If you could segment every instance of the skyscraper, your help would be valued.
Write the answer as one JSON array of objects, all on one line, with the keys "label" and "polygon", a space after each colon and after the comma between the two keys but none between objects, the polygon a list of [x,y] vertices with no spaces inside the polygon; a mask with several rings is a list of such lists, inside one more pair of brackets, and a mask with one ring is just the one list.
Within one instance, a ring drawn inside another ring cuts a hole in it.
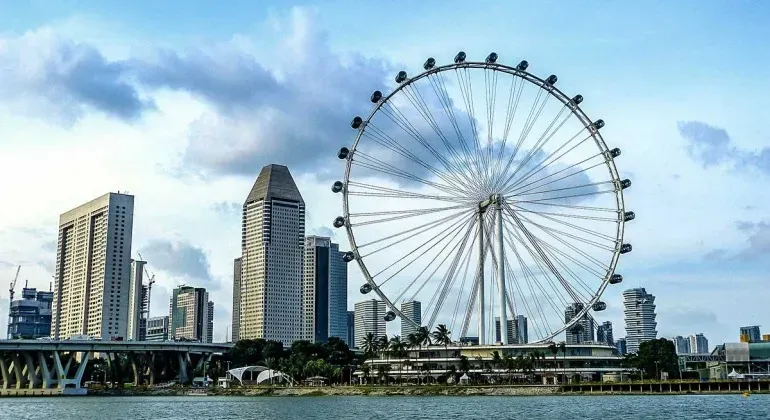
[{"label": "skyscraper", "polygon": [[421,323],[421,301],[409,301],[401,304],[400,310],[403,315],[414,322],[416,325],[413,324],[404,319],[401,320],[401,337],[405,340],[409,335],[417,332]]},{"label": "skyscraper", "polygon": [[339,250],[338,244],[332,243],[329,237],[308,236],[305,241],[303,299],[304,325],[304,338],[309,341],[324,342],[330,337],[336,337],[345,340],[347,335],[347,264],[342,260],[343,255]]},{"label": "skyscraper", "polygon": [[614,346],[613,329],[612,323],[610,321],[606,321],[598,326],[597,330],[597,334],[596,341],[602,343],[612,346]]},{"label": "skyscraper", "polygon": [[128,324],[127,331],[127,340],[140,341],[146,340],[147,317],[146,319],[148,304],[148,286],[143,284],[145,261],[135,260],[131,261],[129,288]]},{"label": "skyscraper", "polygon": [[384,302],[373,299],[364,301],[355,304],[355,346],[360,348],[365,336],[369,333],[373,334],[375,338],[386,336],[386,321],[383,319],[386,314],[386,306]]},{"label": "skyscraper", "polygon": [[758,342],[762,341],[761,337],[760,326],[756,325],[750,326],[740,327],[740,342]]},{"label": "skyscraper", "polygon": [[[594,335],[593,320],[587,313],[566,331],[566,344],[579,344],[594,341]],[[584,305],[581,303],[571,303],[565,310],[565,322],[569,322],[584,309]]]},{"label": "skyscraper", "polygon": [[242,229],[242,267],[240,297],[239,339],[250,339],[261,338],[280,341],[288,345],[304,336],[302,304],[303,262],[305,222],[305,204],[287,167],[279,165],[268,165],[262,169],[243,206]]},{"label": "skyscraper", "polygon": [[517,327],[516,329],[517,335],[517,339],[516,343],[521,344],[528,344],[528,321],[526,316],[522,315],[518,315],[516,318]]},{"label": "skyscraper", "polygon": [[236,343],[239,339],[240,312],[241,298],[241,258],[234,259],[233,272],[233,282],[232,305],[231,332],[231,341]]},{"label": "skyscraper", "polygon": [[627,343],[626,338],[620,338],[615,341],[615,346],[617,350],[620,355],[624,355],[627,354]]},{"label": "skyscraper", "polygon": [[709,347],[707,338],[701,332],[696,334],[690,335],[689,339],[690,343],[690,349],[692,353],[701,354],[709,353]]},{"label": "skyscraper", "polygon": [[66,339],[75,335],[84,335],[104,339],[127,336],[129,300],[129,283],[133,219],[134,197],[126,194],[108,193],[61,215],[59,224],[52,317],[51,336],[55,339]]},{"label": "skyscraper", "polygon": [[[507,319],[507,327],[506,329],[508,341],[509,344],[517,344],[517,336],[516,325],[517,327],[516,319]],[[502,342],[501,329],[500,321],[500,317],[495,317],[495,342]]]},{"label": "skyscraper", "polygon": [[655,296],[647,293],[644,288],[636,288],[634,289],[629,289],[623,292],[624,302],[624,311],[626,326],[626,331],[627,349],[628,353],[637,353],[642,342],[648,341],[657,338],[655,304]]},{"label": "skyscraper", "polygon": [[8,338],[13,339],[36,339],[50,336],[51,332],[51,318],[52,310],[53,292],[47,291],[39,291],[35,288],[30,288],[25,285],[22,291],[22,298],[11,302],[9,310],[9,315]]},{"label": "skyscraper", "polygon": [[169,336],[169,316],[161,316],[157,317],[152,317],[147,320],[147,341],[164,341],[168,340]]},{"label": "skyscraper", "polygon": [[207,333],[205,342],[209,343],[213,343],[213,330],[214,308],[214,301],[207,301]]},{"label": "skyscraper", "polygon": [[170,302],[169,327],[168,337],[173,340],[186,339],[195,341],[206,342],[210,338],[209,331],[212,319],[208,313],[209,309],[213,309],[208,299],[208,294],[205,288],[196,288],[189,286],[180,286],[173,290]]},{"label": "skyscraper", "polygon": [[349,348],[357,348],[357,345],[355,341],[355,311],[347,311],[347,331],[346,344],[348,344]]},{"label": "skyscraper", "polygon": [[688,338],[680,336],[675,336],[672,340],[675,346],[675,350],[677,354],[687,354],[691,353],[690,340],[688,336]]}]

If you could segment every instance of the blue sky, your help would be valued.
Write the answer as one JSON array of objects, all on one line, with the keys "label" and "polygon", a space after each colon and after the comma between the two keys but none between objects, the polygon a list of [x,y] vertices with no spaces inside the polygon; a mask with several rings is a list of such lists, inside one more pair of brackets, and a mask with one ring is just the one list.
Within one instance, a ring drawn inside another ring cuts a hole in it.
[{"label": "blue sky", "polygon": [[[164,295],[179,281],[206,283],[218,304],[216,335],[223,336],[229,315],[231,259],[239,255],[239,207],[262,164],[290,162],[309,207],[308,232],[325,232],[340,206],[336,196],[329,197],[325,174],[339,169],[302,154],[285,155],[273,147],[277,140],[319,152],[342,144],[336,126],[369,109],[368,91],[388,84],[397,68],[417,72],[428,55],[448,63],[459,49],[480,58],[495,50],[505,63],[528,59],[535,74],[558,74],[561,87],[585,95],[584,109],[607,122],[604,138],[623,149],[621,172],[635,181],[625,200],[638,217],[626,232],[636,251],[617,266],[627,279],[623,286],[643,286],[658,297],[660,336],[704,332],[713,343],[736,340],[739,325],[761,324],[770,330],[766,286],[770,249],[770,189],[762,188],[770,179],[770,131],[764,121],[770,84],[767,77],[770,5],[765,2],[580,2],[424,1],[405,7],[379,2],[204,2],[32,1],[21,3],[0,0],[0,179],[15,181],[0,183],[0,282],[7,282],[18,263],[32,285],[47,286],[55,258],[52,248],[58,214],[106,191],[127,190],[138,196],[134,249],[165,260],[156,267],[160,280],[154,313],[165,311]],[[267,109],[308,121],[307,126],[273,125],[252,116]],[[608,289],[606,316],[622,336],[620,290]],[[357,289],[358,273],[351,275],[351,290]]]}]

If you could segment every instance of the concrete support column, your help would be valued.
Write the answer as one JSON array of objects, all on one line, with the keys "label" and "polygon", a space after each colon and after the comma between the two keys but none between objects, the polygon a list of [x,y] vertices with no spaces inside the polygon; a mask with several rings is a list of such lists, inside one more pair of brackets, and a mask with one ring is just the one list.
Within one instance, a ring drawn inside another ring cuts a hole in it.
[{"label": "concrete support column", "polygon": [[150,352],[145,355],[148,361],[148,368],[145,375],[149,378],[149,385],[151,386],[155,384],[155,368],[156,356],[154,352]]},{"label": "concrete support column", "polygon": [[44,352],[37,352],[38,358],[39,368],[41,375],[43,388],[52,388],[52,379],[51,375],[52,373],[48,367]]},{"label": "concrete support column", "polygon": [[183,357],[183,352],[176,352],[179,366],[179,379],[178,379],[181,384],[187,384],[189,381],[188,371],[187,367],[187,363],[189,360],[189,353],[185,352]]},{"label": "concrete support column", "polygon": [[14,373],[16,380],[16,389],[21,389],[24,384],[24,377],[22,373],[22,364],[17,353],[12,356],[12,369]]},{"label": "concrete support column", "polygon": [[4,358],[0,357],[0,369],[2,376],[3,383],[2,388],[3,389],[8,389],[10,386],[9,367]]},{"label": "concrete support column", "polygon": [[141,366],[138,360],[138,354],[131,352],[128,356],[132,369],[134,377],[134,381],[133,382],[134,386],[138,386],[144,384],[143,372],[140,366]]},{"label": "concrete support column", "polygon": [[87,351],[81,353],[81,361],[76,373],[75,377],[73,381],[75,385],[75,388],[81,388],[82,379],[89,361],[91,358],[91,353]]},{"label": "concrete support column", "polygon": [[39,384],[39,379],[36,373],[37,370],[31,353],[29,352],[22,352],[22,356],[24,359],[26,366],[28,381],[28,385],[30,389],[36,388]]}]

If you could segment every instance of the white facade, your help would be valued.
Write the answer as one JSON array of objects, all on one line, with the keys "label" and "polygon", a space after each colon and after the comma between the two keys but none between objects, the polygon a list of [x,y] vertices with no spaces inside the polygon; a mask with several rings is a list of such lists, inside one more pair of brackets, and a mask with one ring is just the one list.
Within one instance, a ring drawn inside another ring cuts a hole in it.
[{"label": "white facade", "polygon": [[655,304],[655,296],[650,294],[643,288],[636,288],[624,291],[623,295],[624,301],[624,311],[626,326],[626,336],[627,352],[631,354],[638,352],[640,344],[646,341],[652,340],[657,338]]},{"label": "white facade", "polygon": [[356,347],[360,348],[365,336],[371,332],[376,338],[387,336],[386,327],[386,322],[384,318],[386,314],[386,306],[385,302],[372,299],[356,303],[354,310],[355,323],[354,330]]},{"label": "white facade", "polygon": [[679,336],[675,336],[672,340],[675,346],[675,350],[677,354],[687,354],[691,353],[690,339],[685,337]]},{"label": "white facade", "polygon": [[422,313],[421,308],[421,302],[417,301],[408,301],[401,304],[400,310],[403,315],[414,322],[416,325],[403,319],[401,321],[401,335],[403,341],[411,334],[416,334],[421,324],[421,317]]},{"label": "white facade", "polygon": [[146,337],[146,311],[148,303],[147,300],[147,286],[143,286],[143,277],[145,261],[136,260],[132,260],[130,272],[129,293],[128,323],[127,330],[127,340],[144,340]]},{"label": "white facade", "polygon": [[243,206],[242,233],[242,252],[240,294],[240,316],[238,330],[240,339],[250,339],[261,338],[280,341],[287,345],[304,337],[302,296],[305,211],[304,202],[287,168],[279,165],[269,165],[263,168]]},{"label": "white facade", "polygon": [[115,337],[127,338],[128,328],[131,248],[134,206],[134,197],[127,194],[109,193],[61,215],[59,223],[51,335],[55,339],[66,339],[76,335],[85,335],[106,340]]},{"label": "white facade", "polygon": [[305,240],[303,294],[303,339],[313,342],[324,342],[330,337],[337,337],[347,342],[347,265],[342,259],[338,244],[332,243],[330,237],[308,236]]},{"label": "white facade", "polygon": [[689,340],[690,349],[692,353],[701,354],[709,353],[709,347],[707,338],[701,332],[696,334],[690,335]]}]

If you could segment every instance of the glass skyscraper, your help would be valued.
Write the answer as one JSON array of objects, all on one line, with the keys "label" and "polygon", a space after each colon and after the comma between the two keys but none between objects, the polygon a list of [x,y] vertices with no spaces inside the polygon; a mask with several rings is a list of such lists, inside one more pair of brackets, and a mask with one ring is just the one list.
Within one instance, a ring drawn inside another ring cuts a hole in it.
[{"label": "glass skyscraper", "polygon": [[338,244],[332,243],[329,237],[309,236],[305,239],[303,295],[304,339],[315,342],[325,342],[330,337],[336,337],[347,342],[348,330],[347,297],[347,265],[343,260]]}]

